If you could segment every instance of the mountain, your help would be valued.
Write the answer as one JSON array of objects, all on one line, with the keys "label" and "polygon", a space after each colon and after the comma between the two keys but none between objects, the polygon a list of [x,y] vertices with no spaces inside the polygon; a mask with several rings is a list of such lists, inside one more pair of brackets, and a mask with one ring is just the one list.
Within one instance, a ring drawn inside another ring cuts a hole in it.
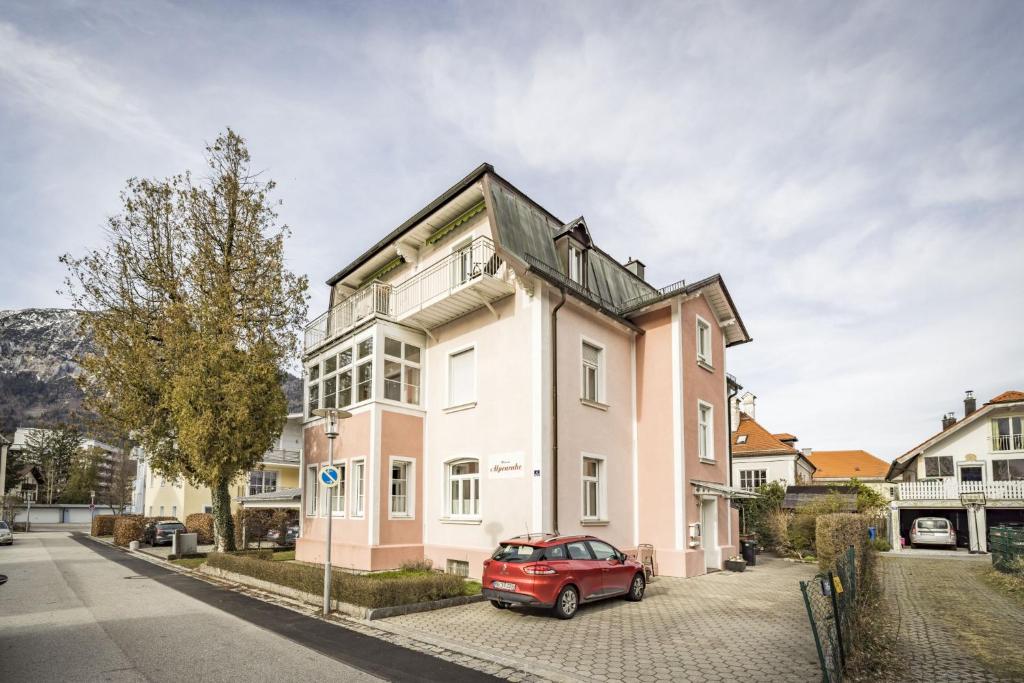
[{"label": "mountain", "polygon": [[[8,433],[20,426],[33,426],[69,420],[75,413],[82,411],[82,394],[75,382],[75,377],[82,371],[74,359],[90,349],[90,340],[79,332],[79,312],[69,309],[25,309],[18,311],[0,311],[0,433]],[[289,404],[289,412],[301,411],[302,379],[286,373],[282,384]]]}]

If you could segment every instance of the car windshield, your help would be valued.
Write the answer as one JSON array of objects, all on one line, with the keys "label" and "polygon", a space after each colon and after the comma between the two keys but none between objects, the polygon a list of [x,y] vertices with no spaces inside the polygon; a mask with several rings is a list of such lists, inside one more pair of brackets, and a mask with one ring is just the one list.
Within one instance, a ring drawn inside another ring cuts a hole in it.
[{"label": "car windshield", "polygon": [[0,529],[9,529],[8,525],[6,522],[0,521]]},{"label": "car windshield", "polygon": [[542,553],[542,549],[534,546],[522,544],[502,544],[495,552],[492,556],[492,559],[504,562],[525,562],[539,559]]},{"label": "car windshield", "polygon": [[917,519],[917,525],[919,529],[936,530],[944,530],[948,529],[948,521],[944,519]]},{"label": "car windshield", "polygon": [[162,529],[167,529],[184,528],[183,524],[179,522],[171,522],[167,523],[161,523],[156,526]]}]

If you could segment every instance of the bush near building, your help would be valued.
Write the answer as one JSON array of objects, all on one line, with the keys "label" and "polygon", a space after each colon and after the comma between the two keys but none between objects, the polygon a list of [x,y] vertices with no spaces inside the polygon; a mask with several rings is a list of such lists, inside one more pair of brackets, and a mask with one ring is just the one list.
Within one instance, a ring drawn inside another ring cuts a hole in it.
[{"label": "bush near building", "polygon": [[184,523],[188,532],[197,534],[197,544],[212,544],[214,541],[214,519],[212,514],[206,513],[194,513],[187,516]]},{"label": "bush near building", "polygon": [[133,541],[143,542],[143,533],[146,525],[152,522],[165,521],[179,521],[174,517],[169,517],[163,516],[159,517],[121,516],[116,519],[113,529],[113,540],[116,545],[127,546]]},{"label": "bush near building", "polygon": [[[466,584],[460,576],[436,572],[390,572],[382,574],[359,575],[338,571],[332,573],[332,596],[335,600],[370,608],[399,606],[466,595]],[[278,562],[249,554],[210,553],[206,559],[209,566],[259,579],[312,594],[322,594],[324,573],[322,567],[291,562]]]},{"label": "bush near building", "polygon": [[91,533],[92,536],[112,536],[114,533],[114,527],[116,520],[125,517],[135,517],[135,515],[95,515],[92,520]]}]

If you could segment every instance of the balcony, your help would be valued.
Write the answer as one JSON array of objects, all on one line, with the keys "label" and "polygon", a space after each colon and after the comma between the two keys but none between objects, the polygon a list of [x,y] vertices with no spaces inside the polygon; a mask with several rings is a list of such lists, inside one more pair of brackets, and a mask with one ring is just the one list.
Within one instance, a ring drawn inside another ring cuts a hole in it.
[{"label": "balcony", "polygon": [[365,321],[375,317],[380,317],[427,330],[450,321],[514,292],[509,267],[495,251],[492,240],[479,236],[469,244],[402,282],[394,285],[376,281],[366,285],[309,324],[305,331],[305,349],[307,353],[327,342],[346,333]]},{"label": "balcony", "polygon": [[897,493],[897,500],[942,500],[959,501],[961,493],[984,493],[987,500],[1019,500],[1024,501],[1024,480],[988,482],[959,482],[953,479],[931,481],[903,482],[898,484]]},{"label": "balcony", "polygon": [[993,452],[1021,451],[1024,450],[1024,434],[1016,433],[1018,434],[1002,434],[990,437]]},{"label": "balcony", "polygon": [[264,454],[262,461],[266,464],[300,465],[300,452],[298,451],[276,449],[268,451]]}]

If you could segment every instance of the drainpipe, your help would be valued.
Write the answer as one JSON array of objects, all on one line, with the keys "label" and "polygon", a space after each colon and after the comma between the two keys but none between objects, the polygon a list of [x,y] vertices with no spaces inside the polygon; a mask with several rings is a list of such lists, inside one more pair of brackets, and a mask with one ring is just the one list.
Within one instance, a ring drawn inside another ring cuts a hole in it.
[{"label": "drainpipe", "polygon": [[558,304],[551,310],[551,334],[552,342],[551,355],[552,377],[551,413],[552,423],[552,483],[553,497],[552,501],[553,531],[555,535],[559,535],[558,510],[558,373],[557,352],[558,348],[557,321],[557,314],[566,301],[566,289],[561,286],[560,291],[561,298]]},{"label": "drainpipe", "polygon": [[732,408],[732,403],[742,386],[727,377],[727,385],[729,389],[727,411],[728,433],[727,463],[728,467],[728,483],[731,488],[733,485],[733,474],[732,465],[733,451]]}]

